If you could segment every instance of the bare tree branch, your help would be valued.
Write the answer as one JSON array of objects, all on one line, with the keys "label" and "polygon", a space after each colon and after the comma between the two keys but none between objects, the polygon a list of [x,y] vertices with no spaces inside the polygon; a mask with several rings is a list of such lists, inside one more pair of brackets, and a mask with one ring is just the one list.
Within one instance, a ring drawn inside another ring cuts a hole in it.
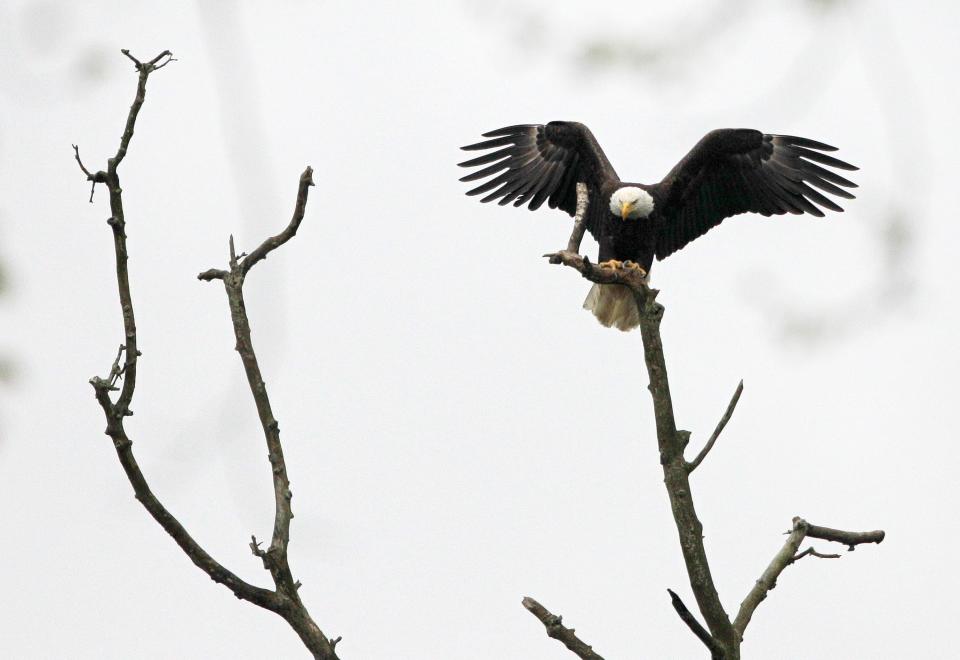
[{"label": "bare tree branch", "polygon": [[[93,174],[84,166],[80,158],[78,147],[74,145],[75,157],[82,171],[93,184],[101,182],[107,185],[110,198],[111,217],[107,221],[113,231],[118,288],[124,327],[125,342],[123,347],[127,360],[123,368],[125,376],[123,387],[116,403],[111,402],[105,382],[112,388],[116,380],[112,369],[110,378],[105,381],[97,378],[91,380],[103,405],[108,402],[110,407],[103,407],[108,419],[108,433],[117,440],[111,432],[122,433],[122,418],[133,414],[129,408],[136,383],[137,361],[140,355],[137,346],[137,333],[129,282],[124,213],[120,183],[117,169],[132,137],[137,116],[145,98],[147,78],[155,69],[153,63],[143,64],[137,62],[138,82],[135,98],[129,112],[117,155],[108,160],[107,172],[99,171]],[[119,427],[109,425],[109,419],[119,420]],[[164,50],[156,61],[169,52]]]},{"label": "bare tree branch", "polygon": [[138,87],[138,92],[130,109],[127,120],[116,155],[108,161],[108,176],[111,171],[115,173],[116,169],[125,157],[130,142],[132,138],[137,117],[145,99],[145,83],[148,75],[159,68],[158,63],[165,58],[173,59],[169,50],[164,51],[145,64],[140,62],[130,54],[128,49],[121,49],[123,54],[134,62],[135,68],[139,74],[141,83]]},{"label": "bare tree branch", "polygon": [[732,416],[743,390],[743,381],[741,380],[724,414],[713,433],[704,447],[692,462],[688,463],[687,469],[690,473],[699,466],[709,453]]},{"label": "bare tree branch", "polygon": [[881,530],[877,530],[866,532],[852,532],[834,529],[808,524],[806,536],[839,543],[847,545],[849,551],[853,551],[856,545],[868,543],[881,543],[885,537],[885,532]]},{"label": "bare tree branch", "polygon": [[290,222],[281,233],[266,239],[244,259],[240,265],[241,270],[244,275],[257,263],[266,258],[268,254],[288,241],[295,236],[304,216],[309,187],[314,185],[312,178],[312,168],[308,167],[301,176],[298,190],[297,199],[293,215]]},{"label": "bare tree branch", "polygon": [[294,216],[282,233],[267,239],[247,257],[241,260],[237,257],[232,235],[229,242],[230,254],[230,271],[209,270],[197,276],[203,280],[220,279],[224,282],[236,340],[236,345],[258,413],[268,449],[268,456],[272,470],[275,502],[275,519],[270,547],[262,549],[254,537],[250,545],[253,554],[260,558],[273,579],[277,594],[285,600],[287,607],[281,614],[299,634],[307,647],[319,658],[335,658],[334,646],[313,621],[298,594],[300,583],[293,578],[288,559],[290,521],[293,517],[291,505],[292,494],[279,433],[279,425],[274,415],[252,342],[249,322],[246,312],[242,288],[247,274],[254,265],[294,236],[303,218],[309,189],[313,185],[312,168],[307,167],[300,177]]},{"label": "bare tree branch", "polygon": [[80,157],[78,147],[77,145],[71,145],[75,153],[75,158],[82,171],[86,176],[87,180],[91,182],[91,188],[90,192],[89,203],[93,202],[94,191],[96,183],[102,183],[106,182],[106,172],[100,171],[92,174],[85,166]]},{"label": "bare tree branch", "polygon": [[796,519],[793,528],[782,548],[775,556],[742,603],[733,625],[741,640],[744,632],[751,619],[754,612],[767,595],[776,585],[776,581],[780,574],[793,560],[806,534],[807,526],[802,520]]},{"label": "bare tree branch", "polygon": [[[106,184],[110,197],[111,216],[108,222],[113,232],[117,279],[125,338],[106,378],[94,377],[90,381],[107,421],[106,434],[112,438],[118,457],[139,501],[196,565],[215,581],[228,587],[237,597],[279,614],[291,625],[316,659],[336,660],[335,646],[339,640],[328,639],[310,618],[297,592],[300,584],[292,579],[287,559],[291,495],[276,421],[272,413],[253,350],[241,290],[243,277],[255,261],[246,267],[238,266],[231,244],[231,271],[210,271],[223,274],[237,337],[237,347],[247,373],[267,439],[273,473],[276,508],[273,537],[269,550],[259,551],[255,539],[251,546],[274,577],[275,590],[264,589],[247,583],[213,559],[189,534],[181,524],[160,502],[152,492],[132,453],[132,443],[124,427],[124,418],[133,415],[130,405],[135,391],[138,359],[137,331],[127,266],[125,219],[118,170],[130,144],[139,112],[144,102],[147,79],[151,73],[174,61],[170,52],[165,51],[145,64],[124,50],[123,54],[134,62],[139,77],[135,99],[131,107],[116,155],[108,159],[106,172],[91,173],[80,160],[78,147],[74,146],[76,160],[89,181]],[[261,258],[294,235],[304,213],[307,186],[312,185],[311,169],[307,168],[301,178],[294,221],[280,236],[266,241]],[[122,377],[123,385],[115,401],[111,397]]]},{"label": "bare tree branch", "polygon": [[541,621],[546,629],[548,636],[559,641],[582,660],[603,660],[602,656],[593,651],[591,646],[580,640],[575,634],[575,630],[562,625],[562,617],[554,615],[533,598],[525,597],[522,601],[523,606]]},{"label": "bare tree branch", "polygon": [[544,254],[551,264],[561,264],[575,269],[586,279],[596,283],[605,284],[624,284],[630,288],[636,293],[645,297],[653,291],[647,287],[647,276],[642,269],[620,269],[604,268],[594,264],[587,257],[568,250],[562,250],[555,253]]},{"label": "bare tree branch", "polygon": [[723,651],[709,633],[689,610],[678,595],[670,589],[668,589],[674,609],[683,621],[697,637],[701,640],[711,653],[712,660],[722,660],[723,656]]},{"label": "bare tree branch", "polygon": [[838,558],[838,555],[823,555],[810,548],[802,553],[797,553],[800,545],[806,537],[810,537],[839,542],[848,545],[851,551],[855,545],[863,543],[881,543],[886,533],[880,530],[869,532],[851,532],[814,526],[799,517],[794,517],[792,530],[782,548],[775,556],[742,603],[733,625],[741,641],[754,612],[770,591],[775,588],[777,579],[785,568],[804,556],[811,555],[826,558]]}]

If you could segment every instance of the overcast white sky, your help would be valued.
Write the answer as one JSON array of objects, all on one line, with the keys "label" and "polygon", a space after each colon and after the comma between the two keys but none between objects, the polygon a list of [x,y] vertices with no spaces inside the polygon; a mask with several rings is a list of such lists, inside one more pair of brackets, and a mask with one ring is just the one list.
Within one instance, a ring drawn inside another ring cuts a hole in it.
[{"label": "overcast white sky", "polygon": [[216,558],[252,583],[270,580],[246,545],[251,533],[268,538],[273,508],[267,455],[235,352],[223,288],[194,279],[199,270],[225,266],[228,233],[246,250],[287,223],[300,171],[312,164],[317,182],[299,236],[255,270],[245,288],[255,341],[281,429],[294,491],[291,563],[310,611],[346,660],[393,658],[544,659],[571,657],[519,603],[534,595],[607,658],[696,658],[704,651],[669,607],[668,586],[693,603],[662,483],[639,335],[606,330],[580,307],[589,283],[539,257],[565,244],[570,221],[563,213],[482,206],[461,194],[458,147],[503,124],[573,119],[589,124],[623,178],[656,182],[708,129],[742,125],[827,141],[860,167],[858,196],[839,217],[735,218],[653,269],[667,314],[662,327],[678,418],[696,450],[716,423],[740,377],[746,388],[734,420],[692,482],[718,589],[731,613],[777,550],[794,514],[828,527],[888,530],[888,540],[833,561],[807,559],[787,570],[747,630],[744,658],[949,658],[957,614],[956,434],[949,420],[957,401],[956,182],[958,15],[955,3],[804,2],[680,3],[611,2],[63,2],[10,0],[0,6],[0,255],[10,286],[0,298],[0,357],[14,365],[14,378],[0,385],[0,518],[3,524],[1,655],[20,658],[299,658],[306,653],[279,618],[235,598],[196,569],[132,497],[86,380],[106,371],[122,338],[104,190],[88,205],[88,187],[72,158],[71,142],[93,168],[115,150],[137,79],[120,47],[146,59],[167,48],[180,60],[152,76],[129,156],[122,166],[133,284],[143,358],[129,429],[139,461],[157,495]]}]

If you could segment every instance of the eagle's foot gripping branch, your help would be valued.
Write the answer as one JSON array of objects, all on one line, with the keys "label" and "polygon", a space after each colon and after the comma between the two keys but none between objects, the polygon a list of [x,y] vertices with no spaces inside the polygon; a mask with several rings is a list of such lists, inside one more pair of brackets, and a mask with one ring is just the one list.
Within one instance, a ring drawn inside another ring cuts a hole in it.
[{"label": "eagle's foot gripping branch", "polygon": [[641,275],[645,277],[647,275],[647,271],[639,264],[633,261],[627,260],[622,263],[622,268],[630,270],[634,270],[639,271]]},{"label": "eagle's foot gripping branch", "polygon": [[614,267],[606,266],[607,261],[600,265],[594,264],[585,256],[566,250],[562,250],[558,252],[543,255],[552,264],[561,264],[575,269],[585,278],[597,284],[622,284],[627,286],[640,298],[652,302],[656,295],[653,290],[649,289],[647,273],[641,267]]},{"label": "eagle's foot gripping branch", "polygon": [[612,259],[607,261],[601,262],[597,265],[601,268],[605,268],[617,270],[625,266],[624,262],[617,260]]}]

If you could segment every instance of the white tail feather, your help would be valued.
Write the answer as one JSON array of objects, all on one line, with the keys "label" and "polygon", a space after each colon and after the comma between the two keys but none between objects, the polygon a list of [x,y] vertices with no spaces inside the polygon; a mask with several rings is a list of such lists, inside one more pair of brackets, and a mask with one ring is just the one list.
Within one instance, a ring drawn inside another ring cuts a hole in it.
[{"label": "white tail feather", "polygon": [[623,331],[628,331],[638,326],[640,322],[639,312],[633,292],[627,286],[619,284],[594,284],[590,290],[584,302],[583,307],[588,310],[592,311],[600,323],[606,327],[615,327]]}]

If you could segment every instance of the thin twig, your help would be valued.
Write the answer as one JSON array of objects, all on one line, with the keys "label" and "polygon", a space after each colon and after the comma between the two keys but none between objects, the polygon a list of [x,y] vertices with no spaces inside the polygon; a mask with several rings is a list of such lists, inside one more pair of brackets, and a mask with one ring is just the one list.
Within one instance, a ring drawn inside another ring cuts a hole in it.
[{"label": "thin twig", "polygon": [[142,64],[139,60],[132,56],[128,49],[121,49],[121,53],[133,62],[136,70],[140,71]]},{"label": "thin twig", "polygon": [[743,390],[743,380],[741,380],[723,416],[705,446],[692,462],[687,465],[688,472],[691,472],[699,466],[709,453],[732,416]]},{"label": "thin twig", "polygon": [[82,161],[79,152],[78,145],[74,144],[73,143],[72,147],[75,153],[75,158],[78,164],[82,171],[86,176],[88,180],[93,180],[94,176],[85,166]]},{"label": "thin twig", "polygon": [[670,589],[668,589],[671,599],[672,605],[681,619],[689,628],[703,643],[711,653],[712,660],[722,660],[723,655],[723,651],[710,634],[689,610],[678,595]]},{"label": "thin twig", "polygon": [[582,660],[603,660],[602,656],[593,651],[592,647],[581,640],[575,635],[575,629],[567,628],[562,625],[562,617],[554,615],[533,598],[525,597],[522,601],[523,606],[545,625],[548,636],[559,641]]},{"label": "thin twig", "polygon": [[108,175],[115,174],[117,166],[121,163],[125,156],[134,132],[136,120],[145,98],[145,84],[148,75],[157,69],[156,63],[165,57],[171,57],[171,52],[167,49],[145,64],[141,63],[128,52],[125,48],[120,51],[135,63],[141,83],[138,87],[138,92],[130,109],[127,120],[116,155],[108,161]]},{"label": "thin twig", "polygon": [[266,258],[268,254],[288,241],[295,236],[304,216],[309,188],[314,185],[312,176],[313,172],[312,167],[307,167],[300,177],[296,204],[291,220],[281,233],[266,239],[241,261],[241,270],[244,275],[257,263]]},{"label": "thin twig", "polygon": [[75,153],[75,158],[82,171],[86,176],[87,180],[91,182],[91,188],[90,192],[89,203],[93,202],[94,193],[96,184],[106,182],[106,172],[100,171],[92,173],[87,169],[80,158],[78,146],[74,144],[72,147]]},{"label": "thin twig", "polygon": [[794,556],[790,561],[791,564],[807,556],[812,556],[825,559],[838,559],[842,556],[838,554],[824,554],[818,552],[811,546],[802,552]]},{"label": "thin twig", "polygon": [[[172,57],[172,53],[168,50],[163,51],[145,64],[141,62],[131,54],[128,49],[121,49],[121,53],[133,62],[136,70],[141,71],[145,66],[151,68],[151,70],[157,70],[164,67],[172,61],[178,61]],[[159,62],[165,58],[168,58],[161,64]]]},{"label": "thin twig", "polygon": [[154,66],[154,70],[158,70],[166,66],[172,62],[177,61],[177,59],[172,57],[172,56],[169,52],[166,53],[167,59],[160,63],[155,63],[161,59],[162,55],[151,62]]}]

